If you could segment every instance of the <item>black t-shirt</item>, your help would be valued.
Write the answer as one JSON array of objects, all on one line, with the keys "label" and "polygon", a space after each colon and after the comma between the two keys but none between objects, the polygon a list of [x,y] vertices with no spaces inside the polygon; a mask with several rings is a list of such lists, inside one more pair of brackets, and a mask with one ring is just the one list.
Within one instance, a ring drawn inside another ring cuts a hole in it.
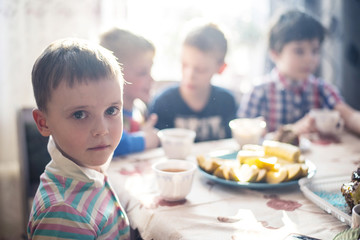
[{"label": "black t-shirt", "polygon": [[228,90],[215,86],[211,86],[211,93],[208,102],[202,110],[197,112],[193,111],[185,102],[182,98],[180,94],[179,86],[175,86],[167,89],[154,98],[149,107],[149,113],[156,113],[158,116],[158,121],[155,127],[159,129],[170,128],[184,128],[194,130],[196,133],[196,142],[222,139],[231,137],[231,131],[229,127],[229,121],[236,118],[237,105],[234,97]]}]

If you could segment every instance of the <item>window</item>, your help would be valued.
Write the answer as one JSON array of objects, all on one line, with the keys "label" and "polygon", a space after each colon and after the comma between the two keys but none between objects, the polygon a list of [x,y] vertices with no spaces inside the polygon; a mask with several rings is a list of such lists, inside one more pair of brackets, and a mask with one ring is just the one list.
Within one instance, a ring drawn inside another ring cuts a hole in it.
[{"label": "window", "polygon": [[200,0],[196,1],[188,0],[175,1],[159,0],[129,0],[122,3],[121,7],[125,9],[121,14],[124,16],[117,26],[126,28],[145,37],[154,43],[157,51],[153,68],[153,76],[156,81],[167,80],[180,80],[181,76],[180,59],[180,49],[183,36],[182,35],[189,21],[200,18],[210,21],[218,25],[224,32],[228,39],[229,48],[226,60],[228,66],[222,75],[214,78],[214,84],[220,85],[229,88],[242,92],[247,90],[251,85],[251,81],[264,73],[265,55],[266,46],[265,41],[265,37],[270,8],[270,0],[243,1],[233,0],[224,0],[218,1]]}]

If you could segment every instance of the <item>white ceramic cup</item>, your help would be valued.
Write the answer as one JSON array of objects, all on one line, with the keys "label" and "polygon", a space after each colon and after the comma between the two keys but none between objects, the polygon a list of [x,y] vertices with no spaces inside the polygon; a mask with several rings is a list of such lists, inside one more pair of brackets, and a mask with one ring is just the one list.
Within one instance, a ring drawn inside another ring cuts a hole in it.
[{"label": "white ceramic cup", "polygon": [[265,133],[266,123],[262,118],[240,118],[238,119],[230,120],[229,125],[232,131],[232,135],[234,139],[238,142],[239,145],[242,146],[246,144],[259,144],[262,136]]},{"label": "white ceramic cup", "polygon": [[356,205],[355,205],[352,210],[352,220],[351,227],[354,228],[358,228],[360,225],[360,204]]},{"label": "white ceramic cup", "polygon": [[159,193],[162,198],[167,201],[179,201],[185,199],[191,190],[192,186],[193,179],[194,173],[196,169],[196,164],[192,162],[185,160],[179,160],[171,159],[168,160],[157,162],[152,165],[152,168],[155,173]]},{"label": "white ceramic cup", "polygon": [[158,133],[161,143],[163,149],[167,158],[172,159],[185,159],[191,152],[194,143],[196,132],[188,129],[176,128],[169,128],[165,129],[159,131]]},{"label": "white ceramic cup", "polygon": [[343,131],[344,127],[344,121],[341,117],[339,112],[335,110],[323,109],[312,109],[310,112],[310,116],[314,118],[315,120],[315,125],[318,131],[323,134],[328,135],[335,135],[339,134]]}]

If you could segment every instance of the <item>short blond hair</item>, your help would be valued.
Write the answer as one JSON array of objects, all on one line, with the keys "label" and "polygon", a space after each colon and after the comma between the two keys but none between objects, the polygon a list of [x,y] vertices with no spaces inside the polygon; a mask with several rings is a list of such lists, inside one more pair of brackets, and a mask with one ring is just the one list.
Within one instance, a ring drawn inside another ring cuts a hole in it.
[{"label": "short blond hair", "polygon": [[114,53],[120,63],[126,62],[130,59],[139,54],[149,51],[155,52],[155,48],[153,44],[148,40],[143,37],[130,32],[126,30],[117,28],[114,28],[104,33],[100,37],[100,45],[101,45]]},{"label": "short blond hair", "polygon": [[48,46],[37,59],[32,70],[32,82],[35,99],[39,110],[46,112],[47,110],[47,104],[51,98],[52,91],[58,87],[61,82],[66,82],[70,88],[76,83],[79,83],[91,81],[100,81],[103,79],[112,79],[124,82],[120,66],[115,57],[111,52],[97,44],[85,40],[73,38],[67,38],[55,41]]},{"label": "short blond hair", "polygon": [[227,40],[223,32],[219,28],[218,26],[212,23],[209,23],[194,29],[188,33],[185,39],[183,44],[187,46],[191,46],[196,48],[203,52],[213,52],[217,56],[220,63],[224,63],[227,50],[228,46],[227,45]]}]

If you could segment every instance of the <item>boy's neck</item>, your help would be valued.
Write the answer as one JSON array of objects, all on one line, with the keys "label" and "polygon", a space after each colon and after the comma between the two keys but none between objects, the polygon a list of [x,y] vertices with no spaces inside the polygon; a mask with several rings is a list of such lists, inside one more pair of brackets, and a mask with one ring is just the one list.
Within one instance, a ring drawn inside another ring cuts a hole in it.
[{"label": "boy's neck", "polygon": [[210,96],[211,90],[211,86],[210,84],[208,88],[203,88],[198,91],[187,91],[180,87],[180,93],[183,99],[190,108],[195,111],[201,111],[206,105]]},{"label": "boy's neck", "polygon": [[128,111],[132,111],[133,109],[133,101],[135,100],[127,99],[126,98],[124,94],[123,101],[123,109]]},{"label": "boy's neck", "polygon": [[302,79],[292,77],[285,74],[281,72],[277,69],[277,72],[280,79],[284,81],[284,80],[289,82],[300,83],[301,83],[307,80],[309,77]]}]

